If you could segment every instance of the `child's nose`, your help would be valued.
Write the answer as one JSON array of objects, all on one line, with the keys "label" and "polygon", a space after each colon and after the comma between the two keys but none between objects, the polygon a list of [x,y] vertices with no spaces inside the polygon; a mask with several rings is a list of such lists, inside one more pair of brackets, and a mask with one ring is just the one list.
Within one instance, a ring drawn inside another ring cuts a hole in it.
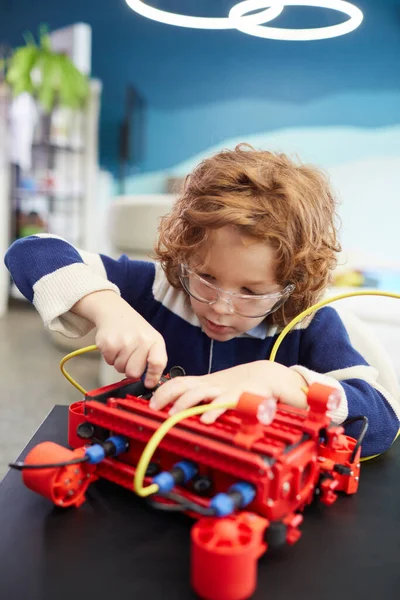
[{"label": "child's nose", "polygon": [[231,304],[229,300],[222,297],[220,297],[213,303],[212,307],[214,311],[218,314],[231,314],[234,312]]}]

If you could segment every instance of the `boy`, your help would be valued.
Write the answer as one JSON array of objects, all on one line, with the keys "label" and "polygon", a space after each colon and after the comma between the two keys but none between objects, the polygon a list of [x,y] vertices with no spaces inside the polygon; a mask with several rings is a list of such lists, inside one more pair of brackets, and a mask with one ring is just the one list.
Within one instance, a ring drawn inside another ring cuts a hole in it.
[{"label": "boy", "polygon": [[[296,164],[284,155],[255,150],[243,145],[203,161],[186,180],[184,191],[169,214],[162,221],[156,251],[156,263],[131,261],[124,255],[118,260],[77,250],[65,241],[54,236],[32,236],[15,242],[8,251],[5,261],[19,289],[36,307],[48,328],[73,337],[81,336],[96,326],[96,343],[108,364],[129,377],[141,377],[145,372],[145,385],[155,387],[164,369],[181,365],[188,375],[168,381],[154,393],[150,406],[157,410],[172,403],[171,413],[205,401],[219,403],[238,399],[242,391],[274,396],[289,405],[306,407],[306,398],[302,389],[314,381],[325,382],[341,391],[341,404],[331,415],[336,424],[358,415],[367,415],[370,427],[363,443],[363,455],[378,454],[390,446],[399,428],[399,402],[376,382],[377,373],[351,345],[345,328],[334,308],[325,307],[293,329],[285,339],[278,353],[278,363],[267,360],[279,332],[295,316],[318,300],[326,288],[340,248],[335,227],[335,203],[325,177],[314,168]],[[217,409],[202,415],[203,422],[211,422],[222,413]],[[354,423],[346,428],[348,434],[357,437],[360,424]]]}]

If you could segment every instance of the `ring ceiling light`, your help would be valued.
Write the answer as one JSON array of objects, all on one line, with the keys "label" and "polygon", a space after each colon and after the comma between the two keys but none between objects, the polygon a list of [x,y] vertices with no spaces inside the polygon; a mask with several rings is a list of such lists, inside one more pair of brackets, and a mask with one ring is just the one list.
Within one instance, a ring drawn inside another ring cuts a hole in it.
[{"label": "ring ceiling light", "polygon": [[[139,14],[150,19],[166,24],[182,27],[202,29],[237,29],[235,22],[230,17],[222,18],[199,17],[183,15],[169,12],[159,9],[150,6],[141,0],[125,0],[130,8]],[[257,25],[271,21],[278,16],[284,10],[284,3],[273,0],[270,2],[264,2],[264,11],[255,15],[239,17],[240,21],[244,20],[249,25],[253,24]],[[250,11],[253,9],[245,9]]]},{"label": "ring ceiling light", "polygon": [[243,18],[247,12],[262,8],[271,3],[264,0],[245,0],[235,5],[229,12],[229,16],[235,24],[236,29],[248,34],[260,37],[279,40],[290,40],[301,41],[323,39],[340,36],[349,33],[358,27],[363,19],[363,15],[360,9],[348,2],[340,0],[290,0],[284,2],[285,6],[308,6],[325,8],[337,10],[351,17],[344,22],[336,25],[318,28],[302,29],[287,29],[268,26],[264,27],[257,24],[248,24]]},{"label": "ring ceiling light", "polygon": [[[283,2],[278,0],[244,0],[239,2],[231,8],[228,17],[214,18],[189,16],[165,11],[150,6],[141,0],[126,0],[129,7],[137,13],[147,18],[166,24],[182,27],[201,29],[212,29],[217,30],[236,29],[247,34],[268,39],[304,41],[331,38],[346,34],[357,28],[363,20],[363,14],[359,8],[349,2],[342,0],[291,0]],[[335,25],[320,28],[300,29],[289,29],[267,26],[263,26],[281,14],[285,6],[309,6],[336,10],[345,14],[349,17],[345,22]],[[262,11],[251,15],[247,13],[261,9]]]}]

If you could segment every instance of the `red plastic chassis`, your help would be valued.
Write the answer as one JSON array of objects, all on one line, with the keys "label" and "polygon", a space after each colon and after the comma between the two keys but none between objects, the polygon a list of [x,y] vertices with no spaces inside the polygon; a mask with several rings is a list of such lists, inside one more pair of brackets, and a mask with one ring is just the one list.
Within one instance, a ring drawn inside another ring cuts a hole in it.
[{"label": "red plastic chassis", "polygon": [[[213,425],[203,425],[197,417],[191,417],[176,425],[163,440],[152,459],[152,466],[166,472],[177,462],[185,459],[195,462],[198,467],[198,477],[207,478],[210,487],[206,495],[197,494],[193,481],[176,489],[181,495],[206,507],[211,497],[241,480],[250,483],[256,490],[254,501],[244,510],[224,518],[192,516],[197,520],[191,531],[192,549],[191,579],[194,590],[202,598],[210,600],[244,600],[252,595],[256,587],[257,560],[269,548],[283,543],[292,544],[299,540],[303,508],[316,497],[328,506],[336,500],[338,491],[353,495],[358,489],[360,448],[351,464],[350,458],[357,441],[345,435],[342,427],[331,426],[326,407],[333,389],[316,383],[308,389],[308,411],[279,404],[274,420],[268,427],[258,421],[255,410],[262,398],[243,393],[237,410],[227,412]],[[100,477],[132,490],[136,465],[147,442],[168,415],[166,411],[154,411],[149,408],[148,400],[125,392],[133,380],[125,380],[119,383],[89,392],[84,400],[70,406],[68,442],[74,451],[49,442],[39,445],[30,452],[25,462],[38,464],[65,461],[82,456],[89,441],[77,435],[84,424],[94,427],[98,436],[123,435],[130,441],[128,450],[116,458],[109,458],[96,465],[79,464],[53,469],[23,470],[25,485],[61,506],[79,506],[84,500],[88,485]]]}]

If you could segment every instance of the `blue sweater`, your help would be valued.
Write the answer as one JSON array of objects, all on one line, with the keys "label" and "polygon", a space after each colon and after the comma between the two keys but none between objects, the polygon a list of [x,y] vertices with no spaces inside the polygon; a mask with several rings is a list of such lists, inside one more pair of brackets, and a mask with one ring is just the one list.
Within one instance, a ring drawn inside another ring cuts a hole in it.
[{"label": "blue sweater", "polygon": [[[267,359],[281,329],[268,323],[268,319],[253,329],[227,342],[212,341],[206,336],[191,308],[184,291],[171,287],[159,265],[151,262],[130,260],[125,254],[117,260],[101,255],[78,250],[64,240],[55,236],[43,234],[15,241],[6,254],[5,263],[20,291],[36,307],[48,329],[60,332],[70,337],[80,337],[89,332],[94,326],[82,317],[70,312],[71,307],[84,296],[94,291],[111,289],[118,293],[156,329],[161,333],[165,340],[168,354],[168,369],[175,365],[181,365],[188,375],[202,375],[249,362]],[[324,382],[340,390],[342,399],[339,408],[330,415],[337,424],[353,416],[366,415],[369,420],[369,429],[363,444],[362,455],[367,456],[383,452],[391,445],[399,429],[399,398],[394,397],[377,382],[378,374],[351,344],[347,331],[336,310],[325,306],[305,322],[297,325],[285,338],[277,353],[276,361],[301,373],[309,384],[315,381]],[[346,427],[347,434],[357,437],[360,430],[360,422]]]}]

